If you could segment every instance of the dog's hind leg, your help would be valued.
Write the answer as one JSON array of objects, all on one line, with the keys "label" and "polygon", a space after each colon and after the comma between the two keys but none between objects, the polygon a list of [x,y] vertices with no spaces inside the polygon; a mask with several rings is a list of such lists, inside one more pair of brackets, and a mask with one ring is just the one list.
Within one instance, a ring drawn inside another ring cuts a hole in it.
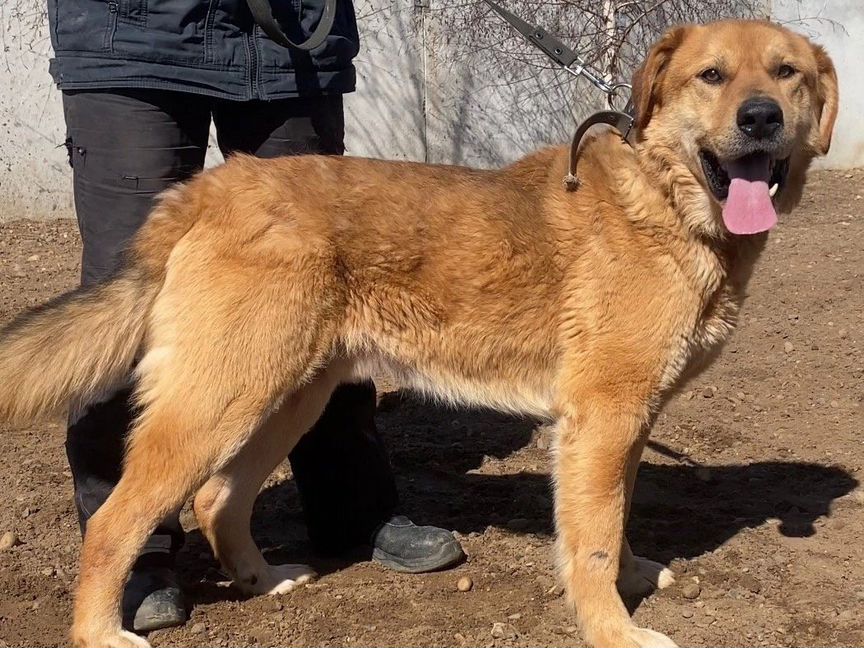
[{"label": "dog's hind leg", "polygon": [[329,355],[334,341],[333,310],[326,310],[326,298],[331,294],[326,272],[304,272],[300,269],[243,258],[238,262],[206,259],[205,254],[219,246],[209,245],[186,257],[178,253],[150,315],[146,352],[138,366],[137,392],[143,411],[132,432],[121,479],[106,502],[89,521],[82,549],[80,579],[75,604],[72,638],[76,645],[104,648],[148,645],[144,640],[121,629],[120,602],[125,580],[144,542],[159,522],[233,459],[277,407],[283,394],[293,393],[314,378]]},{"label": "dog's hind leg", "polygon": [[617,587],[622,596],[629,597],[639,597],[647,595],[657,589],[663,589],[675,583],[675,573],[665,565],[641,556],[634,555],[625,537],[621,551],[619,575],[617,581]]},{"label": "dog's hind leg", "polygon": [[194,508],[201,530],[210,543],[216,556],[237,587],[250,594],[282,594],[315,575],[310,566],[294,564],[269,565],[261,553],[250,534],[250,521],[254,503],[263,482],[280,462],[285,459],[298,440],[319,418],[342,374],[337,366],[331,366],[312,382],[286,398],[276,412],[272,414],[238,455],[204,485],[195,497]]},{"label": "dog's hind leg", "polygon": [[258,425],[268,403],[258,395],[241,397],[229,402],[210,430],[200,424],[210,418],[189,403],[155,402],[149,407],[132,433],[133,439],[127,454],[123,475],[109,498],[88,522],[81,557],[80,579],[75,604],[72,642],[79,646],[106,648],[149,645],[145,640],[121,629],[119,606],[127,575],[147,538],[166,515],[179,508],[192,492],[208,478],[214,468],[228,460]]},{"label": "dog's hind leg", "polygon": [[[670,569],[659,563],[643,557],[634,555],[625,535],[622,541],[619,575],[617,581],[618,590],[624,597],[643,596],[657,589],[663,589],[675,582],[674,574]],[[624,516],[624,526],[626,530],[632,501],[632,495],[635,484],[641,458],[647,438],[644,434],[631,450],[627,468],[626,486],[626,500]]]}]

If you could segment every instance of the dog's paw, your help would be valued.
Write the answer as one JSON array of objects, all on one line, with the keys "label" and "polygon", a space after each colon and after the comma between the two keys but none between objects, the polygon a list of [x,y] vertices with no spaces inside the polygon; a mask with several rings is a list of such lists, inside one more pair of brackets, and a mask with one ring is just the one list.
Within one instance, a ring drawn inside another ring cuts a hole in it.
[{"label": "dog's paw", "polygon": [[298,585],[312,581],[316,576],[315,571],[307,565],[301,564],[285,564],[283,565],[271,565],[268,570],[265,580],[269,582],[270,586],[264,593],[273,595],[286,593]]},{"label": "dog's paw", "polygon": [[676,648],[676,644],[664,634],[645,628],[639,627],[629,622],[611,626],[604,624],[599,628],[595,628],[593,632],[589,630],[584,633],[584,637],[589,645],[598,648],[602,647],[619,648]]},{"label": "dog's paw", "polygon": [[629,635],[628,639],[631,640],[625,645],[633,646],[637,648],[677,648],[677,645],[670,638],[663,634],[646,628],[640,628],[634,626]]},{"label": "dog's paw", "polygon": [[664,565],[639,556],[633,556],[633,560],[621,568],[617,582],[618,589],[622,596],[638,596],[647,594],[656,589],[663,589],[674,583],[674,573]]},{"label": "dog's paw", "polygon": [[281,565],[269,565],[265,571],[256,575],[257,577],[241,583],[235,583],[247,593],[257,595],[272,595],[285,594],[297,586],[310,581],[316,577],[314,570],[306,564],[285,564]]},{"label": "dog's paw", "polygon": [[83,635],[73,632],[73,644],[78,648],[151,648],[151,644],[143,638],[131,632],[124,630],[121,630],[107,635],[95,636]]}]

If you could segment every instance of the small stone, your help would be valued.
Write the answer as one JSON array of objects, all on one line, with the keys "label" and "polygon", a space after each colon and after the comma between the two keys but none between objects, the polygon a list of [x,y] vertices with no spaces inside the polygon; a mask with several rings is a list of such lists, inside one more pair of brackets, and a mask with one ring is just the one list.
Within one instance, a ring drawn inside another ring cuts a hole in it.
[{"label": "small stone", "polygon": [[688,619],[692,618],[694,616],[694,612],[692,610],[688,609],[684,609],[682,612],[682,617]]},{"label": "small stone", "polygon": [[46,577],[50,577],[54,575],[55,571],[53,567],[46,567],[39,572]]},{"label": "small stone", "polygon": [[[564,588],[557,584],[551,587],[546,593],[549,596],[554,599],[559,598],[564,594]],[[864,592],[864,590],[861,591]]]},{"label": "small stone", "polygon": [[518,637],[518,633],[515,628],[515,627],[510,624],[497,622],[493,624],[492,636],[496,638],[506,638],[510,639]]},{"label": "small stone", "polygon": [[458,643],[462,644],[466,643],[466,639],[464,635],[458,632],[454,634],[454,638]]},{"label": "small stone", "polygon": [[206,624],[199,622],[192,625],[189,631],[194,634],[200,634],[204,633],[206,629]]},{"label": "small stone", "polygon": [[473,580],[467,576],[463,576],[458,580],[457,585],[457,590],[461,592],[469,592],[473,587]]},{"label": "small stone", "polygon": [[845,328],[841,328],[838,332],[838,336],[842,339],[844,339],[848,336],[848,332]]},{"label": "small stone", "polygon": [[278,612],[283,610],[284,606],[283,602],[277,598],[271,598],[269,604],[270,610],[274,612]]},{"label": "small stone", "polygon": [[851,610],[846,609],[840,612],[837,617],[839,621],[844,622],[848,622],[853,620],[856,618],[856,614]]},{"label": "small stone", "polygon": [[761,582],[750,574],[743,574],[739,579],[740,584],[752,593],[757,594],[761,591],[762,586]]},{"label": "small stone", "polygon": [[736,397],[740,400],[744,400],[746,395],[744,392],[740,391],[736,393]]},{"label": "small stone", "polygon": [[702,390],[702,394],[703,398],[709,399],[715,397],[716,388],[712,386],[708,386]]},{"label": "small stone", "polygon": [[34,262],[39,260],[40,258],[41,257],[37,254],[30,255],[27,259],[28,262]]},{"label": "small stone", "polygon": [[835,409],[840,406],[839,405],[838,401],[834,400],[831,400],[829,404],[831,408],[835,408]]},{"label": "small stone", "polygon": [[543,425],[537,429],[535,433],[536,437],[536,447],[541,450],[548,450],[553,446],[554,440],[554,428],[550,425]]},{"label": "small stone", "polygon": [[522,615],[521,613],[514,613],[512,614],[507,616],[508,620],[514,621],[520,619]]},{"label": "small stone", "polygon": [[790,341],[789,343],[788,341],[784,343],[784,349],[785,353],[790,353],[794,351],[794,346]]},{"label": "small stone", "polygon": [[690,600],[695,599],[699,596],[701,592],[701,588],[699,584],[694,582],[685,584],[682,588],[682,596],[685,598]]},{"label": "small stone", "polygon": [[12,548],[22,543],[21,542],[15,533],[11,531],[6,531],[0,538],[0,551],[4,551]]}]

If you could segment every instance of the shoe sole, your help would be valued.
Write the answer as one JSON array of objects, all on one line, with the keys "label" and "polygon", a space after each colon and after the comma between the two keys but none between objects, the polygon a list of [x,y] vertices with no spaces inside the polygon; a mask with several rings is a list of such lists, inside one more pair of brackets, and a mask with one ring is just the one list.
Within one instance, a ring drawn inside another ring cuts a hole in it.
[{"label": "shoe sole", "polygon": [[154,616],[149,618],[145,621],[139,623],[133,621],[132,626],[133,631],[137,633],[145,633],[168,628],[182,626],[188,621],[187,615],[175,614],[166,614],[164,615]]},{"label": "shoe sole", "polygon": [[408,559],[390,554],[382,549],[374,548],[372,556],[373,560],[395,571],[405,573],[420,573],[438,571],[454,565],[464,559],[465,555],[458,543],[447,543],[435,553],[429,556],[413,559]]}]

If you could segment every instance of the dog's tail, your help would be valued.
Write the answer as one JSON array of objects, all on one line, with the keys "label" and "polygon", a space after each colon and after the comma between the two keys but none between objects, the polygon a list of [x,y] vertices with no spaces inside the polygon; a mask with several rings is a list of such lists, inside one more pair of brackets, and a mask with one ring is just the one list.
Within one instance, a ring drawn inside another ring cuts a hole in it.
[{"label": "dog's tail", "polygon": [[20,316],[0,332],[0,421],[22,423],[47,414],[55,413],[64,405],[83,405],[92,397],[126,382],[145,334],[148,315],[164,280],[165,265],[171,250],[189,227],[181,218],[172,220],[170,195],[152,215],[133,244],[126,266],[113,278],[96,286],[74,290]]},{"label": "dog's tail", "polygon": [[145,320],[156,292],[153,285],[141,281],[134,272],[126,271],[104,284],[67,293],[19,317],[0,333],[0,421],[23,422],[55,411],[65,404],[104,391],[123,381],[132,365],[143,336]]}]

